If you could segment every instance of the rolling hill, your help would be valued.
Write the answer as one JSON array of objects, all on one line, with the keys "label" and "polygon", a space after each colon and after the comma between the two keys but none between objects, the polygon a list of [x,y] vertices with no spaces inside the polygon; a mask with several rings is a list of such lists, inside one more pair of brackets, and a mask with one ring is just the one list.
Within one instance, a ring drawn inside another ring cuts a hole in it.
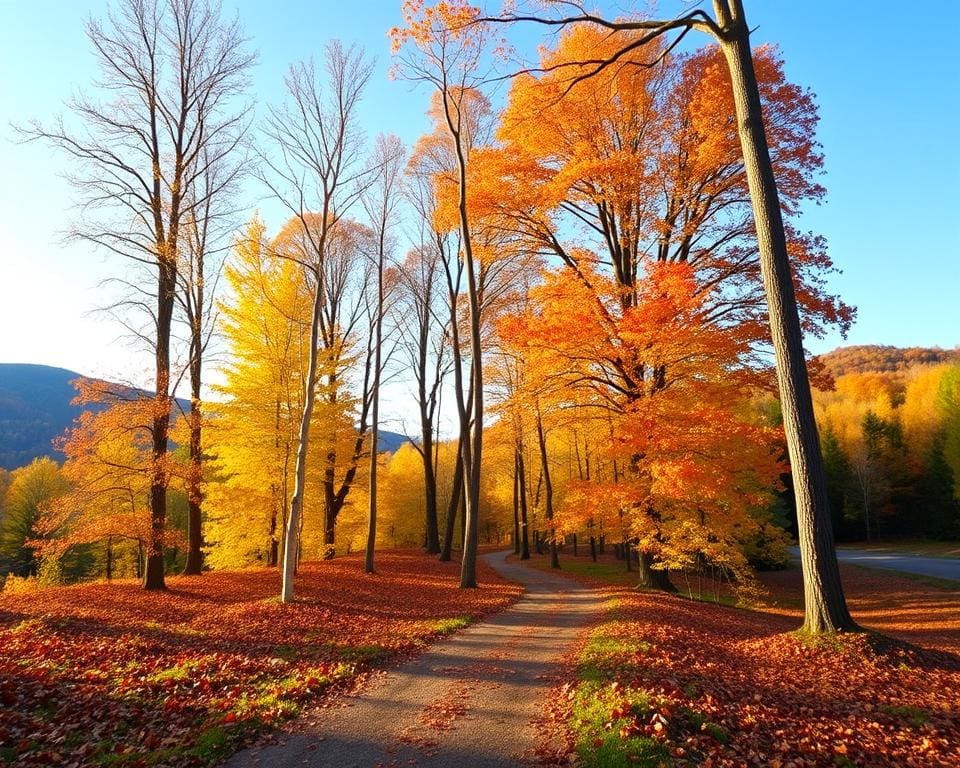
[{"label": "rolling hill", "polygon": [[[82,375],[66,369],[34,364],[0,364],[0,468],[11,469],[27,464],[35,458],[46,455],[62,461],[63,456],[54,450],[52,441],[66,430],[83,408],[70,404],[76,393],[70,382]],[[380,430],[381,450],[393,452],[409,439],[398,433]]]},{"label": "rolling hill", "polygon": [[875,372],[880,373],[897,373],[917,365],[928,365],[949,362],[960,362],[960,347],[949,349],[912,347],[907,348],[879,345],[857,345],[841,347],[819,356],[819,360],[824,364],[834,377],[855,373]]}]

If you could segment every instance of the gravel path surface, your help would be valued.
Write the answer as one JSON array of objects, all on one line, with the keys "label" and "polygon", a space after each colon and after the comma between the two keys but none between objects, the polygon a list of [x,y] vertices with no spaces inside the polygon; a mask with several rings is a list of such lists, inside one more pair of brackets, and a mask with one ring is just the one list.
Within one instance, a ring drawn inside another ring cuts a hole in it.
[{"label": "gravel path surface", "polygon": [[560,576],[504,561],[507,553],[501,552],[484,556],[500,574],[526,585],[526,593],[514,606],[431,647],[425,654],[374,679],[363,689],[294,727],[284,743],[248,749],[233,756],[225,768],[263,768],[276,766],[358,768],[417,766],[432,768],[486,768],[516,766],[531,757],[538,742],[533,722],[566,654],[580,632],[600,608],[596,593]]}]

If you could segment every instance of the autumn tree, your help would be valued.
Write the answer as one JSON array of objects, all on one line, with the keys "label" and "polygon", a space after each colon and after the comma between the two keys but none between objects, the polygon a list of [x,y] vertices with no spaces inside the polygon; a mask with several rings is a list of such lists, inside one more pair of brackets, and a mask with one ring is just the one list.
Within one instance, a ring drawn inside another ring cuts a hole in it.
[{"label": "autumn tree", "polygon": [[[125,543],[136,546],[136,574],[141,577],[149,565],[150,549],[155,534],[151,505],[155,460],[152,454],[155,400],[132,388],[92,379],[80,379],[75,382],[78,392],[75,403],[85,408],[57,445],[66,456],[62,471],[69,487],[46,506],[37,526],[39,541],[43,551],[59,557],[75,546],[98,543],[105,545],[105,572],[108,578],[112,575],[118,549]],[[160,544],[163,552],[183,545],[181,533],[168,525]],[[164,457],[163,472],[182,488],[183,477],[169,451]]]},{"label": "autumn tree", "polygon": [[[605,29],[622,44],[612,55],[599,56],[584,62],[586,68],[570,77],[570,87],[610,68],[616,69],[623,57],[632,52],[646,50],[650,66],[664,58],[691,29],[706,33],[717,44],[729,71],[734,114],[752,208],[762,277],[767,300],[770,332],[793,476],[798,513],[805,594],[805,630],[817,633],[855,628],[843,596],[829,519],[829,503],[812,405],[788,243],[776,177],[764,124],[763,108],[742,0],[714,0],[714,17],[699,8],[669,20],[635,19],[612,21],[586,12],[579,3],[560,3],[562,10],[574,10],[569,16],[551,17],[510,13],[495,20],[505,22],[530,21],[560,28],[584,24]],[[672,31],[680,33],[670,44],[662,42]]]},{"label": "autumn tree", "polygon": [[299,223],[299,235],[303,249],[299,256],[288,255],[310,273],[314,293],[309,336],[309,362],[303,382],[304,394],[295,465],[295,482],[287,523],[283,570],[282,600],[289,603],[294,597],[293,575],[298,556],[296,535],[303,509],[311,421],[316,395],[323,314],[329,303],[329,289],[323,279],[331,241],[335,231],[362,191],[360,136],[356,123],[356,110],[372,69],[360,51],[331,41],[327,47],[324,60],[327,83],[323,86],[314,65],[301,63],[292,67],[286,79],[288,104],[272,108],[265,133],[274,153],[264,158],[266,170],[261,179]]},{"label": "autumn tree", "polygon": [[103,21],[91,19],[85,28],[102,72],[96,87],[105,100],[81,95],[69,105],[84,128],[74,131],[61,120],[50,127],[37,123],[23,133],[30,139],[46,139],[76,161],[73,180],[81,195],[85,217],[72,233],[78,238],[128,259],[151,274],[153,288],[133,302],[149,313],[150,331],[145,335],[155,359],[151,447],[153,472],[150,491],[151,533],[143,587],[154,590],[164,588],[164,537],[168,476],[167,451],[170,416],[170,343],[184,223],[200,215],[210,190],[202,192],[196,183],[206,169],[230,158],[245,125],[243,112],[233,112],[235,97],[244,90],[253,56],[248,53],[239,22],[223,20],[218,2],[167,0],[120,0]]},{"label": "autumn tree", "polygon": [[209,162],[210,150],[205,148],[203,168],[193,181],[194,187],[187,199],[199,198],[198,205],[190,205],[181,230],[183,241],[180,248],[181,263],[177,269],[179,286],[177,300],[187,332],[187,370],[190,393],[190,409],[186,417],[189,423],[187,493],[188,508],[187,525],[187,554],[184,575],[200,574],[203,567],[202,502],[205,459],[203,443],[203,405],[201,400],[204,361],[216,326],[216,295],[223,264],[223,258],[234,217],[233,207],[228,198],[234,193],[243,168],[241,157],[229,167],[222,159],[219,163]]},{"label": "autumn tree", "polygon": [[4,488],[1,503],[3,514],[0,520],[0,575],[12,574],[23,577],[36,574],[39,562],[35,540],[41,537],[37,525],[47,505],[55,498],[67,490],[67,482],[56,462],[47,457],[32,460],[29,465],[13,470]]},{"label": "autumn tree", "polygon": [[[207,426],[212,475],[208,488],[207,560],[215,567],[237,567],[258,560],[269,566],[279,566],[293,484],[294,467],[303,394],[302,382],[308,358],[311,299],[301,270],[295,263],[273,256],[263,223],[254,218],[234,247],[233,257],[225,270],[229,299],[220,303],[221,331],[227,354],[223,383],[214,387],[219,403]],[[314,490],[319,497],[322,490],[315,477]]]}]

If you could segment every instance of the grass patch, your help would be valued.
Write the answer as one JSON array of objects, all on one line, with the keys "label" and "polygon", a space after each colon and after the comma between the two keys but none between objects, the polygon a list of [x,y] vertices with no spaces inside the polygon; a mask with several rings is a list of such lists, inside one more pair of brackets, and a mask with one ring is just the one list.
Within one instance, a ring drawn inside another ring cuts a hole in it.
[{"label": "grass patch", "polygon": [[441,635],[445,635],[466,628],[471,622],[472,618],[469,616],[462,616],[439,620],[433,623],[432,627],[434,632]]},{"label": "grass patch", "polygon": [[[573,687],[570,725],[581,766],[588,768],[617,768],[629,766],[660,766],[670,759],[668,750],[655,736],[647,733],[655,708],[647,692],[640,688],[620,685],[619,678],[631,676],[630,671],[636,668],[636,659],[650,648],[649,644],[641,640],[617,637],[610,633],[612,620],[593,631],[579,656],[577,666],[577,681]],[[615,616],[619,607],[612,600],[607,607]]]},{"label": "grass patch", "polygon": [[914,728],[919,728],[928,722],[929,718],[925,711],[916,707],[908,706],[903,706],[881,705],[878,709],[880,712],[903,719],[910,723]]}]

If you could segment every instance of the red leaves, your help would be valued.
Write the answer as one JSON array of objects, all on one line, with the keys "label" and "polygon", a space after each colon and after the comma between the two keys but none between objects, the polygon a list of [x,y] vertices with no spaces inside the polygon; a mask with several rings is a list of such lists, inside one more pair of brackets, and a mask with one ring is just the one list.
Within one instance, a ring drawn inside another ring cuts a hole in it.
[{"label": "red leaves", "polygon": [[[624,700],[641,693],[656,707],[653,714],[636,722],[620,720],[619,736],[624,740],[640,733],[662,742],[678,765],[818,766],[822,765],[915,766],[960,765],[960,660],[955,656],[905,647],[895,642],[880,646],[867,635],[843,636],[812,648],[786,632],[796,626],[795,621],[771,614],[727,609],[659,594],[617,591],[618,611],[603,626],[603,634],[623,645],[645,643],[644,651],[631,654],[629,663],[604,667],[607,678]],[[611,723],[630,715],[628,706],[615,706],[610,714]],[[556,699],[567,701],[569,685],[555,690]],[[852,607],[864,598],[855,586],[850,593]]]},{"label": "red leaves", "polygon": [[234,744],[265,723],[294,714],[301,705],[317,703],[321,694],[351,684],[370,664],[415,651],[436,635],[438,620],[481,615],[504,606],[519,596],[520,588],[502,581],[481,565],[482,588],[468,592],[457,589],[457,566],[412,553],[383,552],[378,555],[379,575],[373,580],[363,574],[356,556],[303,566],[297,585],[302,599],[292,606],[277,603],[278,573],[269,569],[205,574],[202,578],[170,578],[168,593],[146,593],[133,583],[97,584],[47,590],[23,596],[0,596],[0,746],[14,746],[17,765],[86,764],[125,744],[121,764],[137,765],[167,749],[176,765],[196,765],[218,758],[192,751],[200,735],[222,726],[229,729],[228,743]]}]

